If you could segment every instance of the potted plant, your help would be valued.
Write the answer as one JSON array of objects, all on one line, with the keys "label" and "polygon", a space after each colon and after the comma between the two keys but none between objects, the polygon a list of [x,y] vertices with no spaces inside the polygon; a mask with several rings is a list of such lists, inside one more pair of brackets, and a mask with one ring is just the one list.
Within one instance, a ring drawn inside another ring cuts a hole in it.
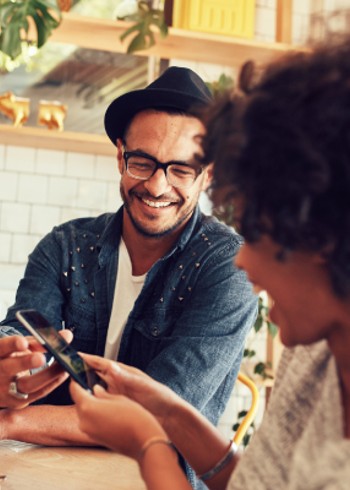
[{"label": "potted plant", "polygon": [[28,38],[30,27],[34,24],[37,34],[36,44],[38,48],[44,45],[51,33],[53,29],[57,28],[61,21],[61,11],[56,0],[18,0],[12,1],[4,0],[0,0],[0,50],[13,60],[22,54],[23,44],[31,43]]}]

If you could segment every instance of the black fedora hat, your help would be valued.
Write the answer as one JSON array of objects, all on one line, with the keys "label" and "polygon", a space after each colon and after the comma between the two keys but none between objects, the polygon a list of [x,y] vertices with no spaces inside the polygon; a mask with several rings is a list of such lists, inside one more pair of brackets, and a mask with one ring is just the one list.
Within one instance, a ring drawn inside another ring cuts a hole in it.
[{"label": "black fedora hat", "polygon": [[189,112],[191,108],[205,105],[211,102],[212,96],[210,91],[203,80],[194,72],[187,68],[173,66],[164,71],[162,75],[144,89],[132,91],[122,95],[113,101],[106,110],[104,123],[106,132],[115,146],[117,138],[123,137],[125,129],[132,118],[140,111],[153,108],[165,108],[176,109],[185,112]]}]

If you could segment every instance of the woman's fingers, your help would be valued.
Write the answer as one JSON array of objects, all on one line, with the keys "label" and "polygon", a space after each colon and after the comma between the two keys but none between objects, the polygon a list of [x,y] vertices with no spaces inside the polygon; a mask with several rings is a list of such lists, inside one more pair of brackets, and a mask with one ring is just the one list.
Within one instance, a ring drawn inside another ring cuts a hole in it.
[{"label": "woman's fingers", "polygon": [[90,397],[91,395],[88,391],[84,389],[76,382],[72,380],[71,380],[69,389],[71,395],[74,402],[79,405],[86,397]]}]

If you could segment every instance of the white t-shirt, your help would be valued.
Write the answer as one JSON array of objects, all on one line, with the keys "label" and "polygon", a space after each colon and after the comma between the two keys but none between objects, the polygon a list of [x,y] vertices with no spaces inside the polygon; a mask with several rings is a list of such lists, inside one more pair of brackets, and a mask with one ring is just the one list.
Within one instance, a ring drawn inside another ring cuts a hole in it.
[{"label": "white t-shirt", "polygon": [[129,254],[123,240],[121,238],[119,248],[119,255],[117,275],[113,304],[107,335],[104,357],[110,359],[116,360],[119,352],[121,337],[129,314],[133,308],[135,302],[140,293],[144,283],[146,275],[136,276],[132,276],[132,266]]}]

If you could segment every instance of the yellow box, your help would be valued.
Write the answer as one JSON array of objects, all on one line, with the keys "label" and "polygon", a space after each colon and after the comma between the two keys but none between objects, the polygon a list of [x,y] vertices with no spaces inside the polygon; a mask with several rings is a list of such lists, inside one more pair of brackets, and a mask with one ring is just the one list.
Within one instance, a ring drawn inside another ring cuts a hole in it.
[{"label": "yellow box", "polygon": [[173,26],[185,29],[240,37],[251,38],[254,36],[255,7],[255,0],[174,0],[173,15]]}]

